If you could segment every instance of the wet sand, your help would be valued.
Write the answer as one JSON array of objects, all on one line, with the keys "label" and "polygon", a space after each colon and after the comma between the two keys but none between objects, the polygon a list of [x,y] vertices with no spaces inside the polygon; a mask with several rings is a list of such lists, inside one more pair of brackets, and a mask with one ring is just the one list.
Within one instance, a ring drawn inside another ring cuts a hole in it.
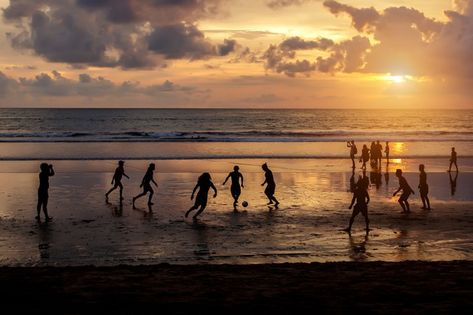
[{"label": "wet sand", "polygon": [[12,310],[10,313],[35,313],[45,311],[51,314],[89,314],[93,313],[120,314],[240,314],[246,312],[261,314],[301,314],[312,313],[335,314],[349,313],[380,314],[470,314],[473,306],[473,263],[464,261],[444,262],[409,262],[396,263],[377,262],[369,263],[346,263],[302,264],[182,266],[163,265],[141,266],[42,268],[0,268],[0,294],[2,298],[2,309]]},{"label": "wet sand", "polygon": [[[125,169],[132,179],[123,181],[125,186],[123,207],[119,205],[117,192],[110,196],[110,204],[105,203],[104,193],[108,190],[116,161],[53,161],[57,174],[51,180],[49,213],[54,217],[54,222],[38,224],[34,221],[39,161],[0,162],[0,266],[74,266],[87,265],[110,266],[122,264],[246,264],[350,261],[459,260],[473,260],[473,195],[472,191],[473,173],[463,171],[458,176],[453,196],[449,176],[439,159],[423,161],[427,166],[433,211],[422,211],[418,193],[411,198],[413,214],[404,215],[392,194],[398,184],[393,173],[397,167],[404,169],[411,186],[416,188],[418,179],[417,160],[392,161],[387,173],[384,165],[381,174],[366,173],[375,180],[369,190],[372,198],[369,208],[372,231],[366,237],[362,217],[356,218],[351,237],[341,230],[347,226],[351,211],[347,209],[352,196],[349,190],[351,173],[349,160],[308,159],[304,160],[269,160],[277,182],[276,196],[282,201],[279,209],[267,207],[261,184],[264,180],[260,167],[263,160],[190,160],[156,161],[158,169],[156,176],[159,184],[155,198],[155,203],[150,212],[144,199],[138,201],[136,211],[131,208],[131,197],[139,192],[139,184],[149,161],[126,161]],[[209,198],[209,205],[197,223],[182,216],[191,205],[190,194],[200,173],[207,170],[211,172],[219,193],[216,199]],[[233,214],[229,186],[221,185],[234,163],[238,163],[245,177],[245,186],[240,199],[249,201],[249,206]],[[376,177],[381,179],[380,187],[376,187]],[[462,170],[467,168],[462,162]]]}]

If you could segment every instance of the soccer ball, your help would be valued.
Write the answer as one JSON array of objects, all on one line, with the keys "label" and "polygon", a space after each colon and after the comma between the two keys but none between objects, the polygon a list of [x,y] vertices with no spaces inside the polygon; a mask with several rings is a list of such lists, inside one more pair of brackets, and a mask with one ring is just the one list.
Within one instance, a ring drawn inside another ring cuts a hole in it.
[{"label": "soccer ball", "polygon": [[247,207],[248,206],[248,202],[247,201],[243,201],[242,204],[243,207]]}]

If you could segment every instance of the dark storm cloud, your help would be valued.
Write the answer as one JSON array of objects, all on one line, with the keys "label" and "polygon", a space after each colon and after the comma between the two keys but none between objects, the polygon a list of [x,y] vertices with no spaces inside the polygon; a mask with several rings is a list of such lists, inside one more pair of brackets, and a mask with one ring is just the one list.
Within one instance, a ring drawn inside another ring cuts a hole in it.
[{"label": "dark storm cloud", "polygon": [[180,0],[176,1],[164,0],[37,0],[11,0],[9,6],[3,10],[4,19],[11,22],[17,27],[17,31],[7,34],[12,46],[17,49],[30,50],[49,61],[68,63],[77,68],[88,66],[132,68],[153,68],[157,66],[165,66],[163,59],[200,59],[215,56],[226,56],[235,50],[236,42],[226,39],[223,44],[217,45],[208,40],[195,24],[195,20],[218,9],[219,0]]}]

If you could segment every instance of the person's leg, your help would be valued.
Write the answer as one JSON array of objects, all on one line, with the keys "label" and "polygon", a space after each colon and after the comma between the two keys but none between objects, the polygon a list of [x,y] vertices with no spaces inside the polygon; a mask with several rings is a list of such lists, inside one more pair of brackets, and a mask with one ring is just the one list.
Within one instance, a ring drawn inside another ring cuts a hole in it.
[{"label": "person's leg", "polygon": [[122,183],[119,183],[118,186],[119,187],[120,201],[123,200],[123,187]]},{"label": "person's leg", "polygon": [[115,190],[116,188],[116,186],[112,187],[105,195],[107,199],[109,195],[109,194]]},{"label": "person's leg", "polygon": [[47,194],[43,196],[43,212],[47,221],[50,221],[52,218],[49,216],[47,207],[48,203],[48,196]]},{"label": "person's leg", "polygon": [[365,227],[366,231],[369,231],[369,221],[368,214],[368,210],[367,208],[362,212],[364,213],[362,213],[365,219]]},{"label": "person's leg", "polygon": [[271,197],[271,198],[275,203],[276,207],[279,203],[279,202],[274,196],[273,194]]},{"label": "person's leg", "polygon": [[193,217],[193,219],[197,219],[198,216],[203,212],[206,207],[206,203],[205,205],[204,203]]},{"label": "person's leg", "polygon": [[408,201],[407,198],[404,202],[408,213],[409,211],[410,213],[410,206]]},{"label": "person's leg", "polygon": [[42,197],[39,193],[38,195],[37,210],[37,214],[36,219],[38,220],[40,219],[40,215],[43,199],[42,201]]},{"label": "person's leg", "polygon": [[154,194],[154,190],[151,188],[149,188],[149,191],[150,195],[149,193],[148,205],[153,205],[152,198]]},{"label": "person's leg", "polygon": [[401,206],[403,210],[403,212],[406,212],[406,208],[404,204],[404,200],[400,198],[399,197],[398,202]]},{"label": "person's leg", "polygon": [[456,168],[456,172],[458,172],[458,166],[456,161],[455,160],[454,164]]},{"label": "person's leg", "polygon": [[430,201],[427,194],[426,193],[425,198],[427,205],[427,210],[431,210],[430,203]]},{"label": "person's leg", "polygon": [[185,214],[186,219],[187,218],[189,214],[189,213],[198,208],[198,205],[197,204],[193,205]]},{"label": "person's leg", "polygon": [[454,162],[450,161],[449,169],[448,172],[451,172],[451,168],[453,163]]},{"label": "person's leg", "polygon": [[266,192],[264,192],[268,199],[269,200],[268,205],[271,204],[273,204],[273,201],[271,197],[270,192],[268,189],[268,188],[264,191]]},{"label": "person's leg", "polygon": [[425,194],[420,193],[422,194],[420,195],[423,205],[424,206],[420,209],[426,209],[426,205]]},{"label": "person's leg", "polygon": [[143,191],[143,192],[134,197],[133,198],[132,200],[133,208],[135,208],[135,201],[140,198],[146,195],[148,191],[146,190]]}]

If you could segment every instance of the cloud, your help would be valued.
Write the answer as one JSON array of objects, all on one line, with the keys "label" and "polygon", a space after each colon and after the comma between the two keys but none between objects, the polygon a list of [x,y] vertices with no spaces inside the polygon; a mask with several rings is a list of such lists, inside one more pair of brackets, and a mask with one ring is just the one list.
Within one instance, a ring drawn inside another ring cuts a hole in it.
[{"label": "cloud", "polygon": [[273,9],[279,9],[291,6],[297,5],[301,5],[307,2],[314,1],[321,1],[319,0],[269,0],[266,4],[268,5],[267,6]]},{"label": "cloud", "polygon": [[233,52],[238,43],[228,39],[221,44],[215,44],[208,40],[198,28],[196,22],[201,18],[218,12],[220,0],[57,0],[11,0],[9,6],[2,11],[4,19],[16,27],[17,31],[6,34],[15,49],[29,50],[51,62],[67,63],[79,68],[86,66],[133,68],[149,69],[166,65],[165,59],[198,59],[212,57],[225,56]]}]

